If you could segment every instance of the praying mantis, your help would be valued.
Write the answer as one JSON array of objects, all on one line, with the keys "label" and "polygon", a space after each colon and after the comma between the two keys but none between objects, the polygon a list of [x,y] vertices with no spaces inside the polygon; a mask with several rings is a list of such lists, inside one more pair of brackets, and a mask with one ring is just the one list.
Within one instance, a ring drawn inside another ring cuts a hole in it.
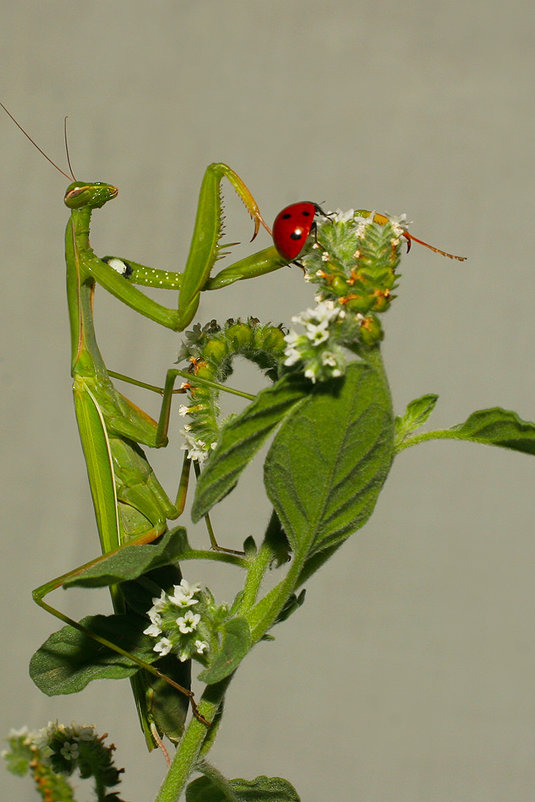
[{"label": "praying mantis", "polygon": [[[175,381],[182,371],[172,369],[167,372],[158,421],[154,420],[115,389],[112,378],[118,377],[153,390],[150,386],[109,371],[98,348],[93,319],[93,298],[97,284],[138,313],[173,331],[182,331],[194,319],[202,291],[220,289],[237,281],[261,276],[287,265],[290,260],[283,257],[273,245],[236,262],[211,277],[214,264],[223,254],[220,244],[222,211],[220,192],[222,179],[226,178],[244,204],[254,222],[254,240],[262,224],[270,232],[251,193],[236,172],[221,162],[207,167],[201,186],[190,250],[183,273],[157,269],[117,257],[98,258],[90,247],[89,235],[92,212],[116,197],[119,190],[109,183],[73,181],[67,188],[64,201],[70,212],[65,238],[67,293],[71,340],[71,369],[75,410],[89,481],[103,556],[129,545],[152,543],[167,531],[167,521],[177,519],[183,511],[188,478],[189,460],[185,460],[175,500],[171,500],[155,476],[142,447],[160,448],[166,445],[171,403]],[[179,664],[163,673],[157,668],[129,654],[116,644],[90,631],[46,602],[45,597],[67,580],[103,558],[98,558],[42,585],[32,593],[37,604],[64,622],[82,631],[103,645],[130,658],[142,669],[132,680],[138,713],[147,744],[151,748],[158,743],[162,727],[154,712],[158,709],[158,690],[146,677],[150,674],[172,686],[191,702],[194,715],[198,715],[187,675]],[[144,294],[138,285],[178,291],[177,308],[166,307]],[[112,598],[115,611],[120,614],[126,610],[127,604],[119,586],[112,586]],[[35,146],[41,150],[1,103],[3,108]],[[68,180],[75,179],[53,164]],[[177,567],[174,581],[181,581]]]},{"label": "praying mantis", "polygon": [[[175,501],[171,501],[154,475],[141,446],[165,447],[174,380],[182,371],[168,370],[159,418],[156,422],[115,389],[97,344],[93,319],[93,296],[97,283],[136,311],[176,331],[183,330],[193,317],[199,302],[199,294],[219,253],[218,240],[221,216],[219,186],[223,177],[227,178],[245,203],[255,221],[255,234],[262,220],[254,200],[237,174],[224,164],[212,164],[207,169],[201,190],[193,239],[184,275],[163,271],[112,257],[102,260],[95,256],[89,244],[89,230],[92,211],[117,196],[117,188],[109,184],[74,181],[66,190],[65,203],[71,212],[66,231],[67,294],[70,323],[74,405],[87,468],[102,550],[105,555],[126,545],[151,543],[167,530],[167,520],[178,518],[184,507],[189,461],[185,462]],[[146,740],[150,744],[158,727],[150,710],[155,708],[154,688],[139,689],[143,681],[136,675],[133,682],[137,706]],[[44,601],[45,596],[82,569],[78,568],[34,590],[34,599],[41,607],[72,626],[81,626]],[[135,287],[135,283],[169,289],[179,289],[179,309],[169,309],[149,298]],[[196,709],[192,693],[181,683],[142,661],[136,661],[141,667],[163,679],[189,698],[195,714]],[[242,267],[256,275],[264,272],[265,258],[264,254],[259,259],[242,260]],[[112,587],[112,595],[115,612],[124,612],[125,604],[119,587]],[[247,276],[238,264],[228,268],[234,281]],[[270,270],[281,264],[278,258],[267,262]],[[117,645],[98,638],[105,645],[119,652]],[[125,266],[124,272],[118,272],[117,266]]]},{"label": "praying mantis", "polygon": [[[226,268],[211,280],[210,273],[221,253],[220,242],[222,211],[220,187],[223,178],[227,178],[254,220],[254,239],[261,224],[269,231],[250,192],[239,176],[226,164],[214,163],[207,168],[201,187],[191,245],[184,273],[171,272],[112,257],[99,260],[89,245],[89,233],[92,212],[117,196],[117,187],[106,183],[74,181],[67,188],[64,201],[70,212],[65,237],[67,296],[71,338],[71,370],[75,411],[86,464],[102,552],[106,555],[127,545],[152,543],[167,530],[167,520],[177,518],[184,508],[190,460],[185,460],[175,501],[171,501],[158,481],[141,447],[159,448],[166,445],[171,402],[175,378],[183,373],[178,370],[168,370],[158,422],[154,420],[116,390],[102,356],[97,344],[93,316],[94,290],[98,284],[138,313],[174,331],[182,331],[194,318],[202,290],[221,288],[238,280],[262,275],[287,264],[272,246]],[[160,728],[152,712],[156,707],[154,691],[137,673],[132,681],[140,721],[149,749],[158,743]],[[120,654],[126,654],[121,647],[91,632],[43,600],[47,595],[97,559],[44,584],[33,591],[33,598],[43,609]],[[196,708],[192,692],[185,687],[184,668],[177,663],[179,681],[131,655],[131,659],[147,672],[170,684],[188,698],[196,715]],[[179,291],[177,309],[166,307],[145,295],[135,284]],[[126,606],[119,586],[111,588],[115,612],[124,612]],[[3,109],[44,156],[49,159],[1,103]],[[120,376],[125,380],[152,389],[149,385]],[[74,178],[51,162],[67,179]],[[175,581],[179,583],[181,576],[177,568]]]}]

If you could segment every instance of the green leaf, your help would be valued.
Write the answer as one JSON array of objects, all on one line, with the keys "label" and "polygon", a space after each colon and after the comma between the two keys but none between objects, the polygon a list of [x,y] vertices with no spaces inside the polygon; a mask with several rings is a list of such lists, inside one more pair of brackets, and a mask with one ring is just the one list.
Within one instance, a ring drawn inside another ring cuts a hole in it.
[{"label": "green leaf", "polygon": [[395,419],[395,428],[396,426],[395,440],[396,446],[402,443],[407,436],[424,424],[432,412],[438,399],[438,395],[434,394],[427,394],[412,401],[408,404],[404,415]]},{"label": "green leaf", "polygon": [[232,673],[251,648],[252,644],[251,633],[247,622],[244,618],[238,617],[230,619],[223,624],[222,643],[221,647],[210,666],[199,674],[199,679],[207,684],[217,683]]},{"label": "green leaf", "polygon": [[[67,624],[49,637],[30,659],[30,676],[39,689],[49,696],[79,692],[91,681],[104,678],[117,679],[133,676],[140,668],[128,658],[117,653],[95,641],[86,634]],[[83,618],[80,624],[89,630],[114,643],[148,663],[154,662],[159,656],[153,651],[151,639],[141,633],[147,621],[138,616],[112,615],[108,616],[97,615]]]},{"label": "green leaf", "polygon": [[241,473],[260,448],[267,437],[273,429],[310,391],[310,383],[292,376],[287,375],[272,386],[260,392],[254,401],[238,416],[230,421],[224,428],[216,449],[212,453],[198,481],[194,503],[192,509],[192,518],[195,523],[234,488]]},{"label": "green leaf", "polygon": [[186,802],[300,802],[299,796],[291,784],[283,778],[260,776],[253,780],[236,779],[226,782],[218,783],[215,778],[203,776],[190,783],[186,790]]},{"label": "green leaf", "polygon": [[304,588],[297,596],[294,592],[289,596],[280,612],[274,622],[274,625],[284,622],[286,620],[303,605],[307,591]]},{"label": "green leaf", "polygon": [[117,584],[121,582],[134,579],[152,570],[178,561],[190,549],[187,539],[186,530],[182,527],[178,527],[165,533],[158,543],[143,545],[126,545],[118,551],[103,557],[83,571],[65,580],[63,584],[64,588],[76,586],[91,587],[99,587]]},{"label": "green leaf", "polygon": [[368,520],[391,465],[393,450],[393,418],[389,392],[380,374],[367,364],[359,362],[349,365],[344,381],[337,383],[340,391],[336,394],[319,390],[297,407],[283,423],[269,451],[265,465],[265,480],[267,491],[295,553],[310,557],[341,542]]},{"label": "green leaf", "polygon": [[413,446],[425,441],[432,440],[447,439],[462,440],[507,448],[527,454],[535,455],[535,423],[522,420],[515,412],[496,407],[474,412],[462,423],[445,430],[437,430],[416,435],[412,437],[406,437],[403,441],[398,443],[398,450]]},{"label": "green leaf", "polygon": [[496,407],[477,411],[471,414],[465,422],[457,425],[448,430],[451,437],[508,448],[525,453],[535,455],[535,423],[522,420],[515,412]]},{"label": "green leaf", "polygon": [[[131,680],[142,701],[146,700],[149,715],[154,721],[161,732],[172,741],[177,742],[182,736],[189,707],[189,699],[163,679],[155,676],[147,671],[140,670]],[[171,653],[157,660],[157,667],[164,674],[185,688],[190,688],[191,682],[191,661],[179,662],[175,654]],[[146,662],[153,662],[152,657]]]}]

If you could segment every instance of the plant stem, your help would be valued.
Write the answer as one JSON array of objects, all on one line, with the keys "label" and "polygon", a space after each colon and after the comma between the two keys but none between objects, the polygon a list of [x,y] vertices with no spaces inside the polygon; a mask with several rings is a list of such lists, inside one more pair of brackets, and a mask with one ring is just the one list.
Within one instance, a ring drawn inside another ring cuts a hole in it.
[{"label": "plant stem", "polygon": [[244,615],[254,604],[256,600],[261,582],[270,563],[273,558],[273,552],[270,547],[263,543],[255,559],[250,566],[245,583],[243,597],[239,607],[238,615]]},{"label": "plant stem", "polygon": [[409,437],[397,445],[396,453],[400,453],[404,449],[414,446],[422,442],[433,440],[446,439],[466,440],[467,439],[459,435],[459,433],[454,430],[437,430],[423,433]]},{"label": "plant stem", "polygon": [[[200,752],[207,734],[207,727],[196,719],[192,718],[181,740],[168,773],[163,782],[155,802],[176,802],[198,762]],[[232,675],[221,682],[207,687],[198,705],[198,709],[201,715],[209,721],[213,721],[222,701],[227,688],[231,680]]]}]

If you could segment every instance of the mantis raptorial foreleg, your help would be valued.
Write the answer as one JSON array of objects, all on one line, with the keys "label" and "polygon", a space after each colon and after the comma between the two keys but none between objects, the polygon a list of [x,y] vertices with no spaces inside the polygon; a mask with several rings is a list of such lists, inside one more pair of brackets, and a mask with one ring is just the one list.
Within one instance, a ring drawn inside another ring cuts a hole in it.
[{"label": "mantis raptorial foreleg", "polygon": [[[197,311],[201,290],[218,288],[242,279],[256,277],[287,265],[287,261],[279,256],[273,246],[226,268],[213,280],[209,277],[215,262],[223,255],[220,244],[222,213],[220,186],[222,179],[226,177],[244,203],[255,223],[253,239],[262,224],[269,231],[261,216],[257,205],[245,184],[231,168],[221,163],[214,163],[207,168],[201,187],[193,236],[184,272],[178,273],[153,268],[116,257],[98,258],[89,246],[88,233],[92,211],[117,196],[118,189],[107,184],[75,182],[68,187],[65,196],[65,203],[71,210],[71,221],[73,228],[73,243],[67,243],[67,258],[72,258],[75,246],[81,266],[81,280],[97,282],[123,302],[143,315],[168,328],[181,332],[190,322]],[[148,297],[134,285],[148,286],[163,289],[178,290],[178,309],[173,309],[165,306]]]}]

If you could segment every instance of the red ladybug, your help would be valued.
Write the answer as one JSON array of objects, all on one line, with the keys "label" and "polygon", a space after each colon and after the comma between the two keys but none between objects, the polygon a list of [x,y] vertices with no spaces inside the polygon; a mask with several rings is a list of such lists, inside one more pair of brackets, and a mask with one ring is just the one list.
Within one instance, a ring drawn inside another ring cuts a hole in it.
[{"label": "red ladybug", "polygon": [[315,219],[317,215],[326,216],[320,206],[312,202],[298,202],[285,207],[277,216],[274,222],[272,234],[275,247],[281,256],[289,261],[294,261],[302,251],[311,232],[315,231],[316,225]]}]

